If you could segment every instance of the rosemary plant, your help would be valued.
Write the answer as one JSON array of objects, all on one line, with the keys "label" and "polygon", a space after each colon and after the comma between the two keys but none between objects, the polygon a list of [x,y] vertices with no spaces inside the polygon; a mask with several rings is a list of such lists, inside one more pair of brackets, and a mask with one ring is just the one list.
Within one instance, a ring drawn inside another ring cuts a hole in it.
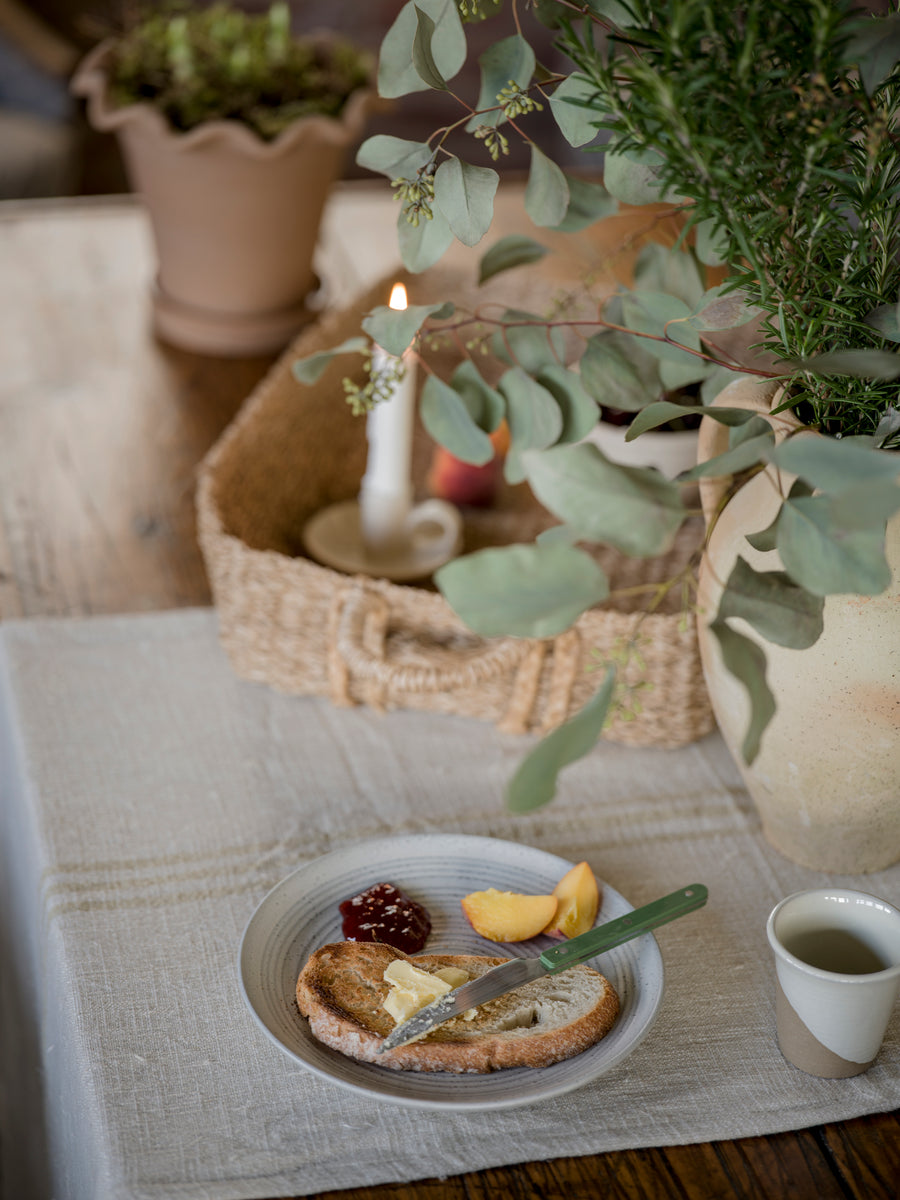
[{"label": "rosemary plant", "polygon": [[849,4],[827,0],[751,0],[734,9],[708,0],[628,0],[628,26],[601,43],[594,20],[563,21],[561,43],[594,92],[590,102],[600,128],[612,132],[614,153],[653,160],[663,191],[689,202],[690,222],[699,225],[748,301],[763,314],[761,346],[793,370],[788,402],[808,425],[838,436],[873,432],[898,393],[895,379],[861,378],[822,369],[853,367],[853,357],[822,359],[823,355],[884,347],[885,334],[896,337],[895,299],[900,295],[900,150],[897,139],[900,78],[879,79],[874,68],[860,72],[859,61],[870,23],[855,18]]}]

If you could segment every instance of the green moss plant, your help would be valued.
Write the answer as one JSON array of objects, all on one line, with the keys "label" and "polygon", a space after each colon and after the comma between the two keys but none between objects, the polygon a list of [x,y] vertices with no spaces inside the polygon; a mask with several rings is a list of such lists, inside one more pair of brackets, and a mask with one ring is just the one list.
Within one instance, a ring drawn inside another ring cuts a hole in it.
[{"label": "green moss plant", "polygon": [[288,3],[277,2],[264,14],[250,14],[221,3],[206,8],[176,7],[151,10],[114,40],[109,62],[110,98],[117,107],[144,102],[157,107],[174,130],[186,132],[209,120],[231,120],[243,123],[268,142],[301,117],[313,115],[338,116],[350,95],[371,80],[371,56],[342,37],[326,42],[292,36]]}]

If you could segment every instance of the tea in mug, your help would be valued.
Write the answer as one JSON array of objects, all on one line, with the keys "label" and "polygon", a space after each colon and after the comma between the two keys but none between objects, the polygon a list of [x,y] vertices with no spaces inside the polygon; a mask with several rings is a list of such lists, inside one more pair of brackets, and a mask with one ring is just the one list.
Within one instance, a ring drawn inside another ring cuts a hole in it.
[{"label": "tea in mug", "polygon": [[860,938],[847,930],[822,928],[810,930],[796,934],[783,942],[786,949],[809,966],[834,973],[858,975],[875,973],[886,969],[890,964],[882,959],[875,951]]}]

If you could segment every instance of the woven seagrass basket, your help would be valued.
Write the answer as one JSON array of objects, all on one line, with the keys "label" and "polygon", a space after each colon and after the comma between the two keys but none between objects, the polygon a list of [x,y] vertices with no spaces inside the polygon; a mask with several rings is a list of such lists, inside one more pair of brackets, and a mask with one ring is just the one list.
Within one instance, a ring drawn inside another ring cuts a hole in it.
[{"label": "woven seagrass basket", "polygon": [[[489,720],[508,733],[548,732],[579,710],[600,686],[603,661],[630,638],[640,621],[640,656],[627,667],[626,681],[639,685],[640,711],[630,719],[614,718],[604,735],[625,745],[675,747],[698,739],[713,728],[692,620],[683,620],[677,596],[650,615],[625,599],[590,609],[569,630],[552,639],[481,638],[467,629],[428,580],[414,586],[339,572],[307,558],[300,542],[305,522],[321,508],[358,495],[366,459],[365,420],[353,416],[344,398],[343,378],[355,370],[355,357],[337,357],[315,387],[300,386],[291,373],[292,362],[358,334],[362,317],[389,295],[390,279],[302,333],[250,397],[201,465],[197,497],[199,538],[218,614],[221,641],[237,675],[291,694],[322,695],[338,705],[366,704],[378,709],[417,709]],[[529,541],[556,521],[537,502],[526,485],[504,487],[493,508],[464,510],[464,553],[490,546]],[[669,554],[641,561],[598,547],[595,554],[616,589],[670,578],[695,550],[703,527],[688,523]],[[459,284],[436,273],[404,278],[412,304],[428,303],[459,292]],[[413,474],[421,499],[433,445],[420,427],[415,434]],[[447,378],[455,362],[446,352],[430,355],[433,368]]]}]

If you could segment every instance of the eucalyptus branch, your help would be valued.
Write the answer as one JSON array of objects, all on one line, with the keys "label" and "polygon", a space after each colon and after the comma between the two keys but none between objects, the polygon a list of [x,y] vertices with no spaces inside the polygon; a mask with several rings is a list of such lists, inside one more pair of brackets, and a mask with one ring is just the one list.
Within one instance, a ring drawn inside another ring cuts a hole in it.
[{"label": "eucalyptus branch", "polygon": [[[474,246],[491,228],[498,173],[463,161],[442,162],[450,135],[468,125],[496,160],[505,146],[504,122],[532,151],[524,208],[537,228],[576,231],[609,214],[613,203],[662,203],[630,243],[668,217],[684,214],[685,238],[670,257],[655,238],[636,257],[633,288],[602,296],[594,274],[539,316],[487,304],[445,322],[440,304],[429,307],[411,351],[427,376],[420,414],[429,434],[455,457],[476,466],[492,460],[489,431],[506,418],[510,441],[502,472],[509,485],[526,483],[572,537],[461,557],[442,568],[436,584],[457,614],[478,633],[541,637],[573,613],[610,601],[644,601],[622,644],[606,649],[607,675],[565,750],[596,736],[611,713],[627,716],[639,705],[641,641],[647,617],[678,598],[685,616],[696,606],[697,572],[731,491],[763,475],[777,502],[778,520],[767,513],[751,544],[780,555],[780,568],[757,570],[742,555],[726,580],[713,626],[730,669],[747,688],[752,711],[743,754],[751,762],[774,705],[756,647],[728,621],[744,620],[760,639],[803,650],[820,636],[825,595],[876,595],[892,576],[884,551],[884,525],[897,509],[900,363],[900,72],[896,14],[870,24],[849,0],[741,0],[736,8],[706,0],[622,0],[628,20],[620,27],[600,16],[598,0],[541,0],[536,20],[552,26],[573,70],[540,73],[525,31],[526,0],[511,0],[516,35],[481,62],[483,108],[467,112],[420,143],[373,139],[364,164],[386,175],[399,163],[425,192],[438,170],[437,228],[400,238],[404,265],[415,273],[433,265],[453,239]],[[687,415],[737,424],[717,466],[726,488],[686,564],[664,581],[614,589],[586,547],[600,544],[639,558],[664,555],[684,521],[696,515],[680,480],[625,466],[586,443],[605,409],[637,414],[634,435]],[[790,410],[825,437],[775,443],[758,416],[704,408],[726,371],[785,383],[772,412]],[[407,0],[403,22],[418,31],[410,53],[391,38],[392,65],[404,81],[418,75],[443,92],[438,62],[456,63],[461,27],[452,8],[433,21]],[[609,136],[602,186],[580,179],[538,148],[518,119],[536,98],[545,99],[571,148],[594,147],[597,130]],[[516,233],[492,245],[479,264],[481,279],[538,261],[550,247]],[[734,327],[754,318],[767,362],[745,365],[714,342],[732,318]],[[439,346],[443,338],[461,360],[446,383],[421,349]],[[525,791],[547,791],[547,758],[537,761]],[[704,264],[725,266],[725,286],[710,289]],[[456,0],[463,15],[487,16],[480,0]],[[475,359],[493,346],[497,379]],[[434,68],[422,46],[427,30]]]},{"label": "eucalyptus branch", "polygon": [[[519,328],[561,329],[577,332],[583,329],[602,329],[625,334],[644,340],[663,343],[709,363],[765,379],[776,379],[782,377],[784,373],[741,365],[734,365],[734,360],[727,362],[706,351],[686,346],[670,337],[633,329],[628,326],[600,318],[545,319],[536,317],[511,320],[500,317],[493,318],[480,311],[452,324],[440,326],[440,333],[455,333],[473,323],[493,325],[503,332],[506,347],[514,358],[506,336],[508,330]],[[676,322],[666,322],[667,326]]]}]

